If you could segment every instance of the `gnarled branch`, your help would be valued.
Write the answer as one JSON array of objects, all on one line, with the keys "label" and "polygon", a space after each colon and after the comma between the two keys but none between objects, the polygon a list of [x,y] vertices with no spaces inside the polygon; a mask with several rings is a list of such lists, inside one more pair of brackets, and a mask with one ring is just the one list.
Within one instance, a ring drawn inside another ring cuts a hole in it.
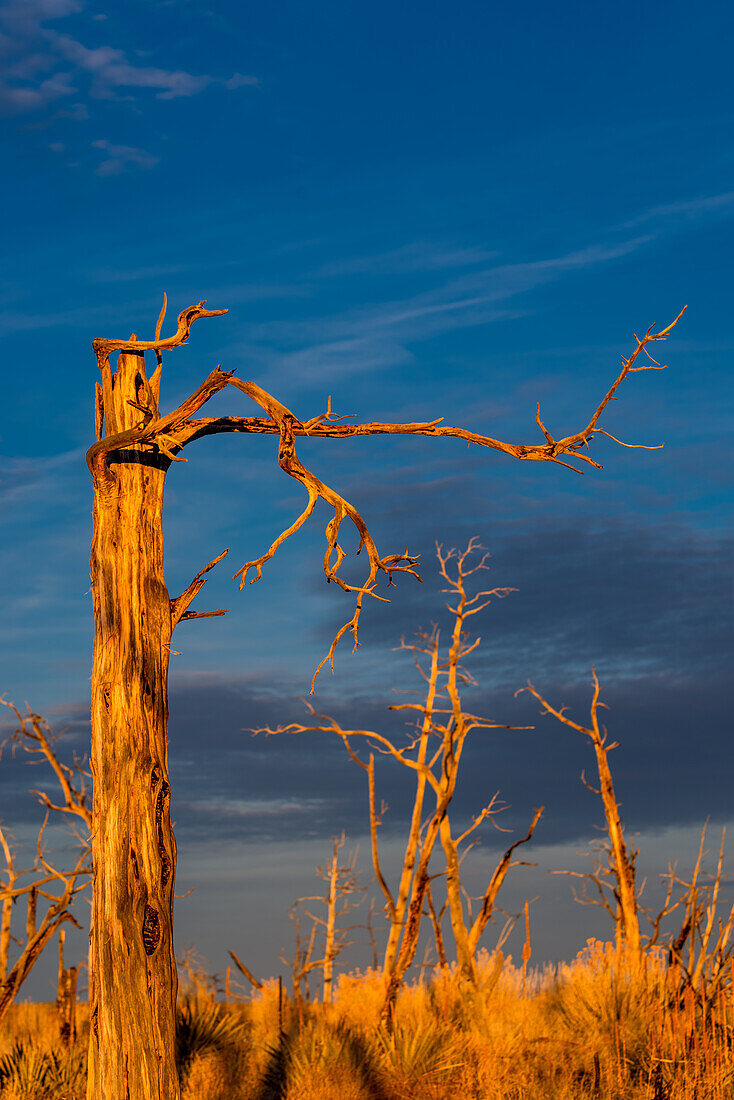
[{"label": "gnarled branch", "polygon": [[[407,573],[418,578],[417,559],[407,553],[381,557],[360,512],[341,495],[314,475],[297,457],[295,438],[344,438],[379,434],[445,436],[493,449],[524,461],[554,462],[580,473],[584,472],[564,457],[601,469],[602,465],[586,452],[595,435],[604,435],[623,446],[650,448],[658,445],[626,444],[598,426],[599,419],[629,373],[663,368],[647,351],[648,344],[665,340],[684,312],[658,333],[651,324],[641,339],[635,335],[636,346],[581,431],[556,439],[541,419],[539,403],[536,409],[536,421],[546,440],[541,444],[516,444],[444,424],[441,418],[426,422],[344,424],[331,411],[331,398],[326,412],[306,420],[301,420],[274,396],[252,381],[243,382],[217,367],[194,393],[171,414],[159,416],[157,399],[161,351],[187,342],[192,323],[199,318],[221,315],[227,310],[204,310],[204,300],[180,313],[176,334],[161,341],[160,330],[165,312],[165,299],[153,341],[94,340],[94,346],[103,376],[101,401],[108,434],[89,449],[87,463],[102,493],[112,492],[116,481],[109,467],[113,455],[128,448],[151,448],[168,461],[181,461],[180,450],[190,442],[206,435],[230,432],[277,434],[280,438],[278,460],[283,471],[303,485],[308,501],[299,516],[274,540],[264,554],[248,562],[236,573],[242,589],[249,572],[254,571],[251,583],[261,578],[263,565],[273,557],[280,546],[303,526],[320,498],[334,511],[326,530],[326,550],[323,563],[324,575],[345,591],[356,596],[353,614],[340,628],[314,674],[310,688],[313,695],[316,677],[326,663],[332,668],[336,647],[345,634],[351,631],[355,650],[359,644],[358,631],[364,596],[386,600],[374,590],[380,573],[385,573],[391,586],[394,573]],[[109,357],[113,350],[135,355],[153,349],[159,364],[149,383],[143,379],[147,397],[135,406],[142,412],[142,423],[125,431],[116,431]],[[196,412],[228,383],[239,389],[264,411],[266,416],[193,419]],[[339,573],[346,554],[339,540],[343,520],[349,520],[359,535],[358,555],[365,548],[368,560],[367,575],[361,585],[347,583]],[[642,352],[649,361],[636,365]],[[98,416],[98,435],[103,430]]]}]

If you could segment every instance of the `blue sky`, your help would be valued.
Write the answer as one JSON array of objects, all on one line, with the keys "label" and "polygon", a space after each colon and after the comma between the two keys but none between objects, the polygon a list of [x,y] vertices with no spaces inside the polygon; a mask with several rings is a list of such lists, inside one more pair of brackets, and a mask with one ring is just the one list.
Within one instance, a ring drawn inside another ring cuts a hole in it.
[{"label": "blue sky", "polygon": [[[663,351],[670,370],[634,375],[605,415],[604,427],[629,442],[666,443],[663,451],[626,451],[601,438],[594,451],[606,468],[580,477],[558,467],[520,463],[446,439],[309,440],[298,453],[362,511],[384,554],[408,548],[422,554],[424,585],[402,580],[390,604],[367,607],[359,653],[339,652],[335,678],[323,677],[318,702],[352,721],[383,723],[392,688],[413,686],[394,645],[442,614],[432,548],[479,537],[493,554],[492,582],[520,590],[487,614],[474,708],[484,705],[498,721],[535,722],[538,709],[512,695],[527,679],[583,715],[592,662],[603,680],[618,751],[615,762],[628,828],[641,830],[662,871],[706,818],[730,819],[731,764],[726,679],[731,613],[730,463],[731,263],[734,216],[729,4],[667,5],[322,3],[265,5],[24,0],[0,4],[4,226],[1,333],[5,414],[0,432],[1,570],[0,691],[17,702],[27,699],[60,728],[68,752],[86,742],[91,640],[88,558],[92,494],[83,454],[93,439],[93,337],[151,336],[165,290],[171,315],[202,298],[229,315],[196,324],[189,346],[168,356],[162,398],[172,408],[218,363],[267,387],[304,419],[333,406],[362,420],[445,419],[507,440],[537,442],[535,401],[554,434],[580,429],[633,345],[632,333],[689,309]],[[345,598],[319,575],[326,512],[320,512],[242,594],[228,578],[241,563],[259,555],[301,508],[301,490],[277,469],[273,439],[237,436],[201,440],[168,475],[166,526],[168,589],[176,595],[205,562],[230,547],[199,601],[231,615],[179,627],[172,673],[171,755],[182,889],[200,885],[178,908],[179,942],[197,944],[221,969],[225,947],[247,944],[252,967],[271,974],[290,938],[286,909],[343,827],[355,841],[365,832],[361,780],[337,747],[302,739],[253,742],[241,728],[298,718],[313,668],[345,615]],[[536,836],[538,909],[546,958],[572,954],[592,927],[546,871],[569,865],[599,824],[599,809],[578,781],[586,747],[540,720],[530,742],[503,735],[479,746],[456,812],[471,814],[499,787],[519,829],[542,800],[549,808]],[[0,816],[22,836],[36,814],[24,769],[2,758]],[[407,804],[398,778],[384,772],[387,843],[396,845]],[[212,401],[212,410],[247,415],[245,396],[231,391]],[[491,864],[490,836],[476,874]]]}]

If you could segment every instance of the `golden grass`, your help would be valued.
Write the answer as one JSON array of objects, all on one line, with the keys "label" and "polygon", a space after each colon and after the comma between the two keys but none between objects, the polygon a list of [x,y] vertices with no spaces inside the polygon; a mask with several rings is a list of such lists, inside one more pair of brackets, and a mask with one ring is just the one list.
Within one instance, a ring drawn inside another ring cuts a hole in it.
[{"label": "golden grass", "polygon": [[[480,953],[481,986],[474,990],[460,987],[453,969],[435,972],[429,982],[409,984],[399,996],[392,1036],[378,1028],[382,983],[378,972],[341,974],[332,1006],[284,1004],[282,1033],[279,1029],[278,985],[273,980],[247,1002],[225,1005],[203,997],[189,997],[182,1006],[179,1052],[184,1100],[473,1100],[734,1100],[734,991],[731,983],[709,1004],[702,1004],[690,990],[680,996],[675,978],[659,955],[634,968],[620,959],[612,946],[592,941],[571,964],[524,974],[510,961]],[[46,1085],[23,1093],[23,1075],[7,1076],[7,1055],[28,1063],[24,1071],[38,1073],[38,1059],[45,1052],[59,1052],[53,1005],[16,1004],[0,1041],[0,1098],[10,1100],[82,1100],[81,1083],[64,1084],[49,1070]],[[85,1006],[80,1006],[82,1039],[73,1058],[83,1051]]]}]

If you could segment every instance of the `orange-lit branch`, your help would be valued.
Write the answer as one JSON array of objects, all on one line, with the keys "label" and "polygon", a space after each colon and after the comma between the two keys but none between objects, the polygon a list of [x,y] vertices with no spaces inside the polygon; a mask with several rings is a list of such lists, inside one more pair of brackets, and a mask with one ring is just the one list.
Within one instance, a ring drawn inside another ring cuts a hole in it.
[{"label": "orange-lit branch", "polygon": [[[299,516],[274,540],[264,554],[248,562],[236,573],[242,587],[252,570],[251,583],[261,578],[263,565],[273,557],[280,546],[303,526],[320,498],[334,511],[327,528],[323,568],[326,578],[356,597],[353,614],[340,628],[315,673],[310,687],[313,695],[316,677],[325,663],[332,667],[337,644],[348,631],[352,633],[355,650],[364,596],[386,600],[374,590],[380,573],[386,574],[390,586],[394,573],[407,573],[421,580],[416,570],[417,559],[407,553],[381,556],[359,511],[338,492],[315,476],[297,456],[295,441],[299,437],[340,439],[378,435],[419,435],[455,438],[504,453],[523,461],[550,462],[583,472],[564,456],[601,470],[602,465],[585,452],[596,435],[605,435],[622,446],[652,449],[660,445],[624,443],[596,424],[628,374],[642,370],[663,369],[647,350],[649,344],[665,340],[684,312],[659,333],[651,325],[641,339],[635,335],[636,346],[582,431],[556,439],[541,419],[539,403],[536,409],[536,421],[546,440],[541,444],[516,444],[443,424],[443,417],[425,422],[344,424],[331,411],[331,397],[326,412],[303,421],[276,398],[254,382],[243,382],[217,367],[202,385],[173,412],[161,418],[156,404],[161,362],[152,378],[142,386],[141,401],[132,402],[144,417],[139,425],[124,432],[115,430],[109,357],[113,349],[136,355],[152,349],[160,359],[160,351],[186,343],[195,319],[220,315],[227,310],[205,310],[203,301],[179,314],[177,332],[166,340],[160,340],[160,330],[165,310],[165,301],[153,341],[94,340],[94,345],[103,378],[97,401],[105,416],[98,418],[98,434],[101,438],[103,419],[108,433],[89,449],[87,461],[100,491],[107,494],[114,492],[115,480],[111,466],[125,448],[152,449],[166,462],[181,460],[178,452],[189,443],[206,435],[230,432],[279,434],[278,462],[282,470],[303,485],[308,501]],[[197,411],[214,395],[228,385],[236,387],[262,409],[264,416],[193,419]],[[365,548],[368,561],[367,575],[361,585],[347,583],[339,573],[346,554],[339,540],[343,520],[349,520],[359,535],[358,555]],[[650,361],[635,366],[641,353]]]}]

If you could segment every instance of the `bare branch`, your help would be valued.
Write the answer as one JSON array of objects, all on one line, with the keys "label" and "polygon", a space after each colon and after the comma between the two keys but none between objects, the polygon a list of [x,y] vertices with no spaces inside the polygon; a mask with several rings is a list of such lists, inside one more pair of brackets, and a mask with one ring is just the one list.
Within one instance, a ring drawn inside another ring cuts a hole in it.
[{"label": "bare branch", "polygon": [[[421,580],[416,570],[417,558],[404,553],[381,557],[359,512],[336,491],[321,481],[298,458],[294,444],[297,436],[339,438],[379,434],[449,436],[494,449],[522,460],[555,462],[582,473],[576,466],[562,460],[566,455],[600,469],[602,465],[580,450],[587,449],[594,434],[611,434],[595,427],[601,414],[629,372],[653,367],[633,367],[634,362],[649,343],[665,339],[682,314],[659,334],[650,326],[623,367],[584,430],[556,441],[541,420],[539,403],[536,410],[536,420],[547,441],[542,445],[512,444],[443,424],[441,419],[403,424],[376,423],[340,424],[331,411],[331,397],[326,412],[302,421],[276,398],[252,381],[243,382],[218,368],[191,398],[167,417],[159,418],[153,396],[148,406],[139,405],[145,419],[139,427],[115,434],[114,425],[108,425],[108,435],[89,448],[88,463],[101,492],[108,493],[114,489],[114,478],[109,468],[111,453],[131,447],[152,447],[168,461],[178,461],[180,449],[195,438],[218,432],[268,432],[280,435],[278,458],[281,469],[303,485],[309,499],[299,516],[275,539],[263,555],[246,563],[235,575],[242,589],[250,569],[255,571],[250,583],[262,577],[262,566],[274,556],[280,546],[301,528],[311,515],[319,498],[333,508],[333,517],[326,530],[325,577],[356,597],[353,614],[340,628],[314,674],[310,688],[313,695],[318,674],[325,664],[332,668],[337,645],[348,632],[352,634],[354,650],[359,646],[358,630],[364,596],[386,600],[375,591],[378,574],[385,573],[391,586],[394,573],[407,573]],[[108,356],[114,348],[136,355],[152,348],[160,358],[160,350],[186,343],[193,321],[202,316],[214,316],[227,311],[204,310],[202,302],[180,313],[177,333],[163,342],[159,339],[166,301],[156,327],[156,338],[153,342],[97,340],[93,343],[102,369],[105,410],[112,410],[112,387]],[[191,420],[194,413],[227,383],[237,387],[266,412],[267,418],[241,418],[231,417]],[[346,554],[338,539],[344,518],[350,520],[359,535],[358,554],[364,547],[368,558],[367,575],[362,585],[348,584],[339,573]],[[474,607],[465,614],[476,614],[482,607]],[[506,594],[498,590],[484,595]]]},{"label": "bare branch", "polygon": [[[44,865],[49,868],[50,876],[63,882],[63,890],[60,896],[41,892],[37,881],[27,890],[28,898],[26,929],[26,942],[17,961],[0,983],[0,1024],[7,1013],[17,993],[56,930],[66,921],[74,923],[77,928],[81,927],[69,909],[76,894],[86,886],[86,882],[81,885],[76,884],[79,876],[87,874],[89,870],[85,865],[87,854],[86,850],[80,855],[72,872],[64,872],[51,868],[44,860]],[[38,925],[36,918],[36,900],[39,894],[50,900],[51,904]],[[12,860],[8,868],[12,879]],[[3,841],[3,852],[7,846]],[[13,904],[6,900],[4,904]]]},{"label": "bare branch", "polygon": [[[494,814],[501,811],[505,807],[495,807],[499,796],[499,790],[493,796],[489,804],[483,808],[479,815],[475,817],[471,826],[464,831],[455,841],[457,847],[488,817],[491,819]],[[498,830],[499,828],[496,823],[492,822]]]},{"label": "bare branch", "polygon": [[482,906],[472,926],[469,936],[470,947],[475,950],[492,914],[498,894],[508,871],[512,865],[512,855],[517,847],[530,841],[532,837],[537,824],[544,811],[544,807],[535,810],[533,819],[526,835],[522,838],[516,841],[509,847],[496,867],[482,900]]},{"label": "bare branch", "polygon": [[443,910],[437,915],[433,900],[430,882],[426,889],[426,900],[436,943],[436,947],[439,967],[445,969],[448,965],[441,925],[441,918],[443,914]]},{"label": "bare branch", "polygon": [[[115,491],[116,479],[109,465],[115,456],[129,448],[150,447],[171,461],[176,459],[175,449],[180,449],[186,439],[185,425],[189,417],[195,413],[215,394],[224,388],[230,380],[231,374],[216,367],[200,386],[177,409],[163,417],[154,417],[149,410],[144,413],[143,420],[138,426],[115,432],[111,432],[91,446],[87,453],[87,464],[98,488],[104,497]],[[109,420],[113,406],[111,380],[109,397],[105,394],[105,422]],[[130,347],[143,347],[144,343],[131,342]]]},{"label": "bare branch", "polygon": [[[524,690],[529,692],[544,706],[542,713],[551,715],[568,727],[589,736],[594,748],[599,779],[599,790],[604,810],[607,834],[609,838],[610,870],[616,887],[614,891],[618,910],[613,914],[618,946],[630,950],[633,956],[639,957],[642,945],[640,936],[638,895],[635,884],[635,864],[636,852],[628,849],[624,836],[624,831],[607,755],[618,743],[607,743],[607,730],[599,724],[598,710],[605,705],[600,700],[601,687],[595,669],[592,668],[593,693],[590,710],[591,727],[585,727],[567,717],[564,708],[557,709],[551,706],[530,682]],[[604,905],[610,912],[598,870],[587,878],[597,886]],[[591,789],[582,773],[582,782]],[[605,883],[606,888],[611,889],[611,884]]]},{"label": "bare branch", "polygon": [[160,331],[165,314],[166,299],[164,294],[164,304],[156,328],[156,338],[152,341],[121,340],[111,339],[97,339],[93,341],[93,347],[100,362],[114,351],[133,353],[149,350],[162,351],[185,344],[188,340],[193,323],[201,318],[225,315],[229,310],[208,310],[203,308],[206,303],[206,299],[182,311],[178,317],[176,334],[160,341]]},{"label": "bare branch", "polygon": [[245,966],[234,952],[230,950],[229,953],[235,964],[240,971],[247,979],[255,989],[263,989],[263,983],[256,978],[254,976],[249,969]]},{"label": "bare branch", "polygon": [[[92,827],[91,811],[86,802],[86,791],[83,772],[78,765],[74,768],[60,762],[53,748],[53,739],[46,721],[28,707],[24,716],[13,703],[0,698],[0,703],[13,711],[20,724],[12,739],[28,753],[42,755],[51,767],[61,788],[64,798],[63,805],[54,803],[44,791],[30,790],[47,809],[80,817],[90,832]],[[71,781],[76,771],[80,785],[78,790]]]},{"label": "bare branch", "polygon": [[[637,346],[628,359],[623,359],[621,369],[616,379],[596,408],[585,428],[574,434],[555,440],[539,419],[539,405],[536,412],[536,420],[547,440],[543,445],[512,444],[457,427],[443,425],[442,418],[427,422],[399,423],[373,422],[361,424],[336,424],[322,415],[304,423],[296,420],[293,434],[313,437],[350,438],[355,436],[380,434],[442,436],[457,438],[504,453],[521,460],[555,462],[580,472],[577,468],[560,460],[563,454],[599,469],[604,467],[580,451],[586,448],[593,437],[602,432],[596,426],[601,415],[629,373],[651,369],[663,369],[658,366],[632,366],[642,350],[648,355],[646,348],[649,343],[665,340],[685,312],[685,306],[672,323],[658,333],[653,332],[654,326],[650,326],[641,341],[635,336]],[[262,419],[227,417],[198,421],[195,428],[197,435],[236,431],[251,431],[273,433],[280,429]]]},{"label": "bare branch", "polygon": [[228,554],[228,548],[200,570],[181,595],[170,601],[172,624],[172,628],[176,626],[179,621],[183,619],[220,616],[227,613],[227,609],[220,609],[215,611],[200,613],[187,611],[189,606],[207,581],[203,576]]},{"label": "bare branch", "polygon": [[376,810],[374,763],[374,755],[370,754],[368,767],[370,832],[373,866],[377,880],[385,898],[388,918],[392,923],[396,918],[396,908],[394,899],[385,879],[381,868],[377,835],[378,816]]}]

